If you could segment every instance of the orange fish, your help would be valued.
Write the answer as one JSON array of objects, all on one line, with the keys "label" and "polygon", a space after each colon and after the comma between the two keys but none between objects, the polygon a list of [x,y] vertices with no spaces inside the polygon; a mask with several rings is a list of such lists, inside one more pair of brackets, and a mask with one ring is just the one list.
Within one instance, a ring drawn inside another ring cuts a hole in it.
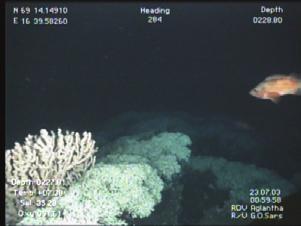
[{"label": "orange fish", "polygon": [[292,94],[290,95],[301,95],[301,78],[299,77],[295,74],[284,75],[276,74],[278,75],[273,75],[268,77],[249,92],[249,94],[255,97],[262,99],[268,99],[275,103],[279,102],[281,96]]}]

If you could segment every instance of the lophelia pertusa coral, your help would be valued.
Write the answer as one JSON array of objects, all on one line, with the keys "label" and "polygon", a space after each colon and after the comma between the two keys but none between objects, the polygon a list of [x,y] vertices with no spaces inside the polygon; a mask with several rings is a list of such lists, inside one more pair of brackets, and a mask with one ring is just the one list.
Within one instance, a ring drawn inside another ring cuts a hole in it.
[{"label": "lophelia pertusa coral", "polygon": [[5,156],[6,166],[5,164],[6,184],[6,223],[13,224],[19,221],[22,217],[22,215],[35,209],[47,205],[53,194],[61,192],[74,181],[78,180],[87,169],[94,165],[95,159],[94,153],[98,150],[95,147],[95,142],[92,138],[91,133],[85,132],[81,136],[79,133],[66,131],[65,135],[60,128],[56,133],[52,131],[49,134],[46,129],[41,129],[39,135],[28,135],[25,139],[24,144],[16,143],[14,148],[6,151]]}]

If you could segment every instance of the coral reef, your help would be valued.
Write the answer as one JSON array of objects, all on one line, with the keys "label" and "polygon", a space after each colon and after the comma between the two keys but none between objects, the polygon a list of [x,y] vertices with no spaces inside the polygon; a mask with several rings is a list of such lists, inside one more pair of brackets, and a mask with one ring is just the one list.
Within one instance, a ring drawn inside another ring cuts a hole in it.
[{"label": "coral reef", "polygon": [[[132,137],[123,137],[103,148],[111,153],[94,166],[81,180],[71,186],[65,196],[57,199],[57,205],[52,208],[47,208],[39,209],[35,217],[31,216],[25,217],[20,223],[20,225],[27,224],[54,224],[58,225],[65,224],[124,225],[136,219],[144,218],[150,216],[156,206],[161,200],[161,192],[171,181],[175,174],[179,173],[181,168],[180,164],[188,159],[190,155],[190,151],[186,146],[191,144],[190,138],[184,134],[176,133],[162,133],[148,138],[143,135]],[[46,216],[48,211],[56,211],[59,215],[52,217]]]},{"label": "coral reef", "polygon": [[[293,193],[300,184],[298,172],[292,178],[291,169],[286,169],[291,179],[291,183],[284,179],[281,168],[274,162],[278,159],[291,159],[290,155],[275,155],[274,146],[266,138],[267,136],[254,128],[246,122],[221,116],[194,116],[184,113],[129,112],[121,115],[109,121],[99,129],[93,139],[102,144],[102,151],[96,154],[96,165],[78,180],[77,171],[86,170],[85,167],[67,173],[65,181],[70,182],[64,196],[52,198],[56,205],[52,207],[38,208],[23,218],[19,225],[123,225],[158,225],[184,225],[191,224],[200,225],[218,224],[222,225],[247,224],[248,219],[232,221],[229,217],[232,204],[250,204],[250,188],[280,188],[282,197]],[[22,157],[31,163],[33,157],[29,153]],[[12,206],[8,209],[15,209],[15,202],[10,202],[6,204]],[[64,160],[68,162],[68,156],[63,156]],[[272,154],[273,161],[267,161]],[[36,137],[32,143],[38,143]],[[48,143],[41,139],[40,143]],[[60,165],[66,164],[63,160]],[[23,153],[27,152],[24,147]],[[49,171],[49,175],[54,174]]]},{"label": "coral reef", "polygon": [[[6,166],[5,164],[6,186],[6,223],[13,224],[20,220],[20,216],[18,215],[18,211],[24,212],[31,211],[37,208],[37,204],[52,198],[43,194],[44,191],[49,190],[63,189],[67,187],[72,183],[80,178],[84,172],[94,164],[95,160],[94,154],[98,150],[95,147],[95,142],[92,138],[91,133],[85,132],[81,135],[78,133],[66,131],[65,135],[59,128],[56,134],[52,130],[49,135],[46,129],[41,129],[39,135],[28,135],[25,139],[24,144],[16,143],[14,148],[10,150],[6,150],[5,156]],[[24,202],[31,203],[28,205],[24,205]]]},{"label": "coral reef", "polygon": [[61,211],[61,217],[26,217],[19,225],[28,224],[32,225],[37,224],[56,224],[54,225],[71,224],[122,225],[126,223],[121,217],[124,212],[135,218],[140,218],[148,216],[152,212],[154,207],[161,199],[161,192],[163,188],[163,182],[157,174],[155,170],[146,164],[105,164],[101,163],[96,165],[93,169],[89,170],[80,182],[73,185],[65,196],[59,199],[57,207],[40,209],[41,216],[49,211]]},{"label": "coral reef", "polygon": [[175,175],[180,172],[181,168],[181,162],[185,162],[189,159],[191,152],[187,146],[191,145],[191,140],[187,135],[180,133],[170,133],[164,132],[157,135],[149,137],[149,134],[142,134],[134,136],[130,136],[122,137],[118,139],[112,143],[108,145],[104,146],[104,152],[111,153],[106,158],[101,161],[108,162],[114,162],[133,163],[144,162],[149,164],[156,169],[157,169],[159,174],[164,180],[169,181],[171,180],[173,175]]}]

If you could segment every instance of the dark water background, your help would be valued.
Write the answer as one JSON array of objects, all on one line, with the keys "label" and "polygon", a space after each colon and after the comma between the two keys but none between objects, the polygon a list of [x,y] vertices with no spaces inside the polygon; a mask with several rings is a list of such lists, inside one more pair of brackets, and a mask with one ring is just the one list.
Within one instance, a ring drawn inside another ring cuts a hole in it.
[{"label": "dark water background", "polygon": [[[277,73],[301,72],[301,3],[292,3],[280,2],[285,12],[276,16],[283,16],[283,25],[261,25],[252,23],[252,16],[260,16],[260,3],[163,3],[92,4],[69,3],[56,5],[68,6],[69,10],[68,16],[69,24],[65,26],[12,25],[12,7],[24,3],[11,3],[7,5],[6,46],[6,148],[12,148],[15,141],[23,142],[28,133],[37,134],[41,128],[54,129],[61,128],[82,131],[96,131],[108,119],[127,111],[166,112],[183,111],[195,116],[213,116],[230,117],[247,123],[264,135],[276,148],[267,161],[273,161],[273,155],[293,155],[300,159],[301,145],[301,97],[293,96],[284,97],[278,105],[268,100],[260,100],[249,95],[249,90],[269,75]],[[139,13],[141,6],[152,7],[170,7],[171,15],[163,17],[163,24],[147,24],[146,16]],[[265,6],[276,6],[271,1]],[[33,6],[38,4],[25,4]]]}]

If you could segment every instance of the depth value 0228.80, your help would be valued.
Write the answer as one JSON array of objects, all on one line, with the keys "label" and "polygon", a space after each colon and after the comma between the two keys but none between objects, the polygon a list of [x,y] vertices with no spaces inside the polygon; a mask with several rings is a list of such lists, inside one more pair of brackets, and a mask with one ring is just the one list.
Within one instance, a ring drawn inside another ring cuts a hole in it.
[{"label": "depth value 0228.80", "polygon": [[255,24],[282,24],[283,22],[283,17],[253,17],[253,21],[251,21]]}]

